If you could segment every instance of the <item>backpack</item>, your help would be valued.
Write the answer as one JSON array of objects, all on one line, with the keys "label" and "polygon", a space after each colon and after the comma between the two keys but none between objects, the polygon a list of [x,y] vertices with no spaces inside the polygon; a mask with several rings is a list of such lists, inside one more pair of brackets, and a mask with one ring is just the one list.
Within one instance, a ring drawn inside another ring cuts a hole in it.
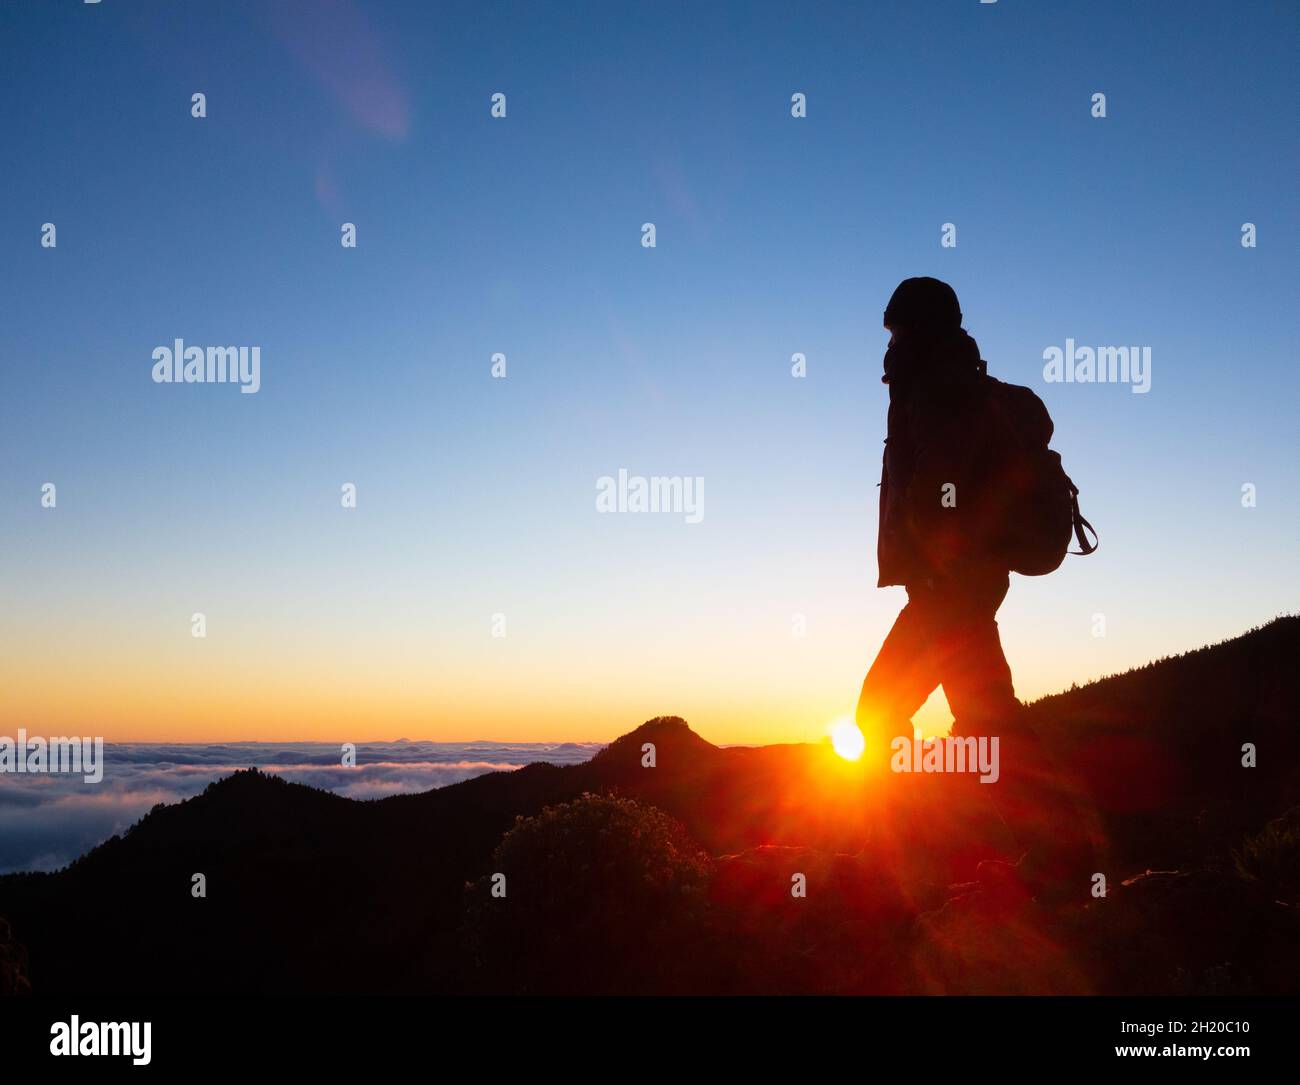
[{"label": "backpack", "polygon": [[[1097,532],[1080,513],[1077,488],[1063,469],[1060,454],[1048,448],[1055,427],[1044,404],[1030,388],[1008,384],[986,374],[984,362],[980,362],[982,389],[991,429],[993,463],[988,468],[990,503],[1003,527],[994,540],[994,549],[1011,571],[1028,576],[1046,575],[1060,566],[1068,552],[1083,555],[1094,553],[1099,543]],[[1078,541],[1079,551],[1068,550],[1072,535]]]}]

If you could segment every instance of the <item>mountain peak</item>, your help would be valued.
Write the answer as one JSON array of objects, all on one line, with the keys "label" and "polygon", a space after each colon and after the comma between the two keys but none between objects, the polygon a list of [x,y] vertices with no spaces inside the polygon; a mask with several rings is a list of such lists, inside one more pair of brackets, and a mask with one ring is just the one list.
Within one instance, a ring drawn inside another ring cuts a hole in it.
[{"label": "mountain peak", "polygon": [[632,760],[640,762],[644,745],[648,743],[655,745],[657,758],[667,751],[690,754],[717,750],[716,746],[706,741],[693,731],[683,718],[676,716],[660,716],[649,720],[617,739],[593,758],[593,763]]}]

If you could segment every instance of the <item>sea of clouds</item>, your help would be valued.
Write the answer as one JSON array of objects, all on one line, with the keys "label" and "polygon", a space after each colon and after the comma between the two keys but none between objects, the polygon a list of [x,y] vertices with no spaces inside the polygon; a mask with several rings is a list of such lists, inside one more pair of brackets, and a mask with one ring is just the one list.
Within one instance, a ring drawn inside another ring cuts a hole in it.
[{"label": "sea of clouds", "polygon": [[357,744],[355,767],[343,767],[340,744],[302,743],[160,744],[106,744],[103,781],[94,785],[73,774],[0,774],[0,874],[20,870],[57,870],[98,844],[131,826],[157,803],[176,803],[201,792],[208,784],[239,769],[251,767],[355,799],[374,799],[396,794],[427,791],[491,772],[512,770],[535,761],[570,764],[588,761],[602,746],[594,743],[510,744],[489,742],[451,743],[399,740],[387,743]]}]

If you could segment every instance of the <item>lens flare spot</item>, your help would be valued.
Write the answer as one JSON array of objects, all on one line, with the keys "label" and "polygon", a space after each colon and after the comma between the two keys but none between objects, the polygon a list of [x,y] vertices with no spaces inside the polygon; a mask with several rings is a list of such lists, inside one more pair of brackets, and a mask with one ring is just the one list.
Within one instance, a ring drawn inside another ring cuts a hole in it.
[{"label": "lens flare spot", "polygon": [[834,722],[829,729],[831,744],[836,754],[848,761],[856,761],[862,756],[865,746],[864,736],[854,721],[849,718],[843,718]]}]

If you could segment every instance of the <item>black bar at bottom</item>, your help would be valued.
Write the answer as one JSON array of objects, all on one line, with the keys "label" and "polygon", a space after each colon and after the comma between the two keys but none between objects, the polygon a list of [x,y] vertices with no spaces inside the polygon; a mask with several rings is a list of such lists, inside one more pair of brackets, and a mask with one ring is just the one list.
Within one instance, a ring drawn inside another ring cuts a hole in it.
[{"label": "black bar at bottom", "polygon": [[[434,1070],[464,1065],[459,1073],[493,1072],[511,1065],[592,1075],[660,1069],[675,1076],[714,1067],[721,1073],[758,1060],[766,1071],[811,1071],[842,1060],[868,1074],[901,1063],[921,1069],[1055,1070],[1134,1065],[1179,1073],[1198,1064],[1241,1074],[1287,1064],[1294,1047],[1296,999],[1234,998],[753,998],[567,999],[370,997],[209,999],[81,997],[0,1000],[0,1049],[6,1070],[74,1065],[93,1073],[113,1062],[137,1074],[199,1069],[381,1070],[423,1065]],[[136,1050],[143,1046],[143,1023],[148,1022],[148,1064],[136,1063],[131,1054],[89,1054],[97,1043],[126,1045],[127,1030],[102,1030],[101,1023],[136,1023]],[[52,1054],[51,1045],[69,1047],[76,1023],[79,1054]]]}]

